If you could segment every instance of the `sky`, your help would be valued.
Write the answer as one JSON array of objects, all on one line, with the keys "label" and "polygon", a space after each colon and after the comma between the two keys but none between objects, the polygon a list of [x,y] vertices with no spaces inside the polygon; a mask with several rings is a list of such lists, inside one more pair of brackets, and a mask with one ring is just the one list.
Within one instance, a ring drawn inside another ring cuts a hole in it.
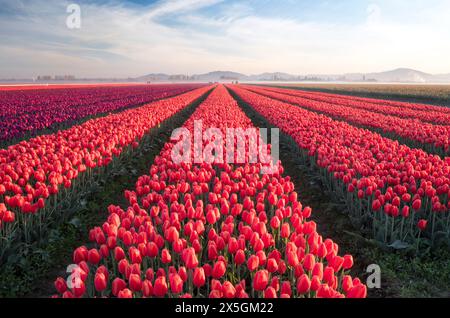
[{"label": "sky", "polygon": [[[331,74],[384,71],[401,67],[412,68],[435,74],[450,73],[450,1],[446,0],[152,0],[95,0],[0,0],[0,78],[30,78],[39,75],[73,74],[78,77],[117,78],[142,76],[149,73],[196,74],[219,70],[227,70],[250,74],[279,71],[294,74]],[[80,10],[80,28],[73,28],[73,11],[67,10],[70,4],[77,4]]]}]

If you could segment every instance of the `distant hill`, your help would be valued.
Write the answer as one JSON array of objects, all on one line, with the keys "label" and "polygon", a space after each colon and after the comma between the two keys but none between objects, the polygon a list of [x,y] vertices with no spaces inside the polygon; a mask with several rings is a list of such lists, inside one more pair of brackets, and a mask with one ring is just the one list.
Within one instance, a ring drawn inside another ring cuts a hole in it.
[{"label": "distant hill", "polygon": [[210,73],[193,75],[191,78],[196,81],[205,81],[210,82],[208,81],[235,80],[241,81],[249,79],[248,78],[248,76],[244,74],[234,72],[226,71],[215,71]]},{"label": "distant hill", "polygon": [[155,82],[176,81],[183,81],[190,80],[190,77],[187,75],[182,75],[178,74],[176,75],[172,75],[161,73],[157,73],[155,74],[150,74],[140,77],[139,77],[134,80],[141,82]]},{"label": "distant hill", "polygon": [[294,81],[299,80],[300,76],[285,73],[279,72],[276,72],[272,73],[264,73],[257,75],[253,75],[249,76],[250,80],[263,81]]},{"label": "distant hill", "polygon": [[393,70],[384,72],[372,73],[358,73],[344,74],[343,77],[344,78],[351,81],[361,81],[384,82],[402,82],[421,83],[425,83],[433,80],[433,75],[411,69],[403,68]]},{"label": "distant hill", "polygon": [[323,74],[295,75],[281,72],[265,73],[253,75],[248,75],[236,72],[226,71],[216,71],[203,74],[187,75],[171,75],[162,73],[150,74],[133,79],[136,81],[154,82],[175,81],[221,82],[222,81],[312,81],[325,81],[363,82],[412,83],[450,83],[450,74],[441,74],[435,75],[426,73],[412,69],[404,68],[397,69],[384,72],[370,73]]}]

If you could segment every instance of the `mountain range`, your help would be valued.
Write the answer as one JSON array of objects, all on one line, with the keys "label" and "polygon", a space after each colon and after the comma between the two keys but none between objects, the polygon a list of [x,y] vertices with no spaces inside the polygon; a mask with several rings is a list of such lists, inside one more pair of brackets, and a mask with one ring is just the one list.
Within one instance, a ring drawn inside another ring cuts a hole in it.
[{"label": "mountain range", "polygon": [[412,69],[404,68],[399,68],[391,71],[372,73],[357,73],[335,74],[320,74],[296,75],[279,72],[269,73],[265,73],[254,75],[248,75],[240,73],[228,71],[216,71],[203,74],[187,75],[181,74],[173,75],[161,73],[144,75],[133,80],[141,82],[189,81],[211,82],[230,81],[239,81],[243,82],[258,81],[326,81],[355,82],[371,82],[402,83],[450,83],[450,74],[430,74]]}]

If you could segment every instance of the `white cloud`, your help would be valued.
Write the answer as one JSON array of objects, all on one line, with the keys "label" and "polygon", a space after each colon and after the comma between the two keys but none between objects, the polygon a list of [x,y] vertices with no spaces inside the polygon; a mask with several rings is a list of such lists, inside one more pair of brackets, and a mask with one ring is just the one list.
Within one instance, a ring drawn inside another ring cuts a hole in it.
[{"label": "white cloud", "polygon": [[194,11],[198,9],[216,4],[224,0],[167,0],[165,1],[161,1],[146,14],[143,18],[150,18],[150,19],[169,14],[177,13],[178,14],[189,11]]},{"label": "white cloud", "polygon": [[[239,7],[221,6],[223,10],[211,16],[202,15],[198,10],[222,1],[219,0],[166,0],[145,8],[124,6],[116,1],[102,5],[82,4],[82,29],[70,30],[65,27],[65,6],[68,2],[36,0],[32,4],[20,7],[24,14],[19,18],[6,16],[0,19],[0,34],[4,39],[0,44],[0,77],[20,76],[24,77],[40,74],[72,73],[78,76],[112,76],[117,77],[136,76],[151,72],[190,73],[229,69],[247,73],[257,73],[267,71],[281,71],[300,74],[313,73],[367,72],[400,67],[411,67],[434,73],[450,72],[450,42],[442,40],[450,37],[450,20],[444,17],[450,13],[450,6],[444,3],[424,11],[416,18],[406,22],[391,18],[382,0],[368,7],[361,24],[331,23],[325,21],[305,22],[295,19],[286,19],[257,15],[250,6],[241,3]],[[176,26],[159,22],[168,15],[176,22]]]}]

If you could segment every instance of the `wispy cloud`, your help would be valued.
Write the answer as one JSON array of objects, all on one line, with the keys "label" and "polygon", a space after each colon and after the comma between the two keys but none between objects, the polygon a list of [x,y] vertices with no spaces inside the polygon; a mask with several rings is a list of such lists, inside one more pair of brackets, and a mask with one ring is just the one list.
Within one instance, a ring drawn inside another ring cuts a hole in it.
[{"label": "wispy cloud", "polygon": [[442,0],[421,1],[349,0],[340,2],[318,1],[314,9],[312,2],[284,0],[162,0],[144,5],[124,3],[114,0],[98,2],[80,1],[82,13],[82,29],[69,30],[65,25],[67,0],[44,0],[24,1],[0,0],[0,37],[0,77],[27,77],[42,74],[70,73],[80,76],[95,76],[116,77],[137,76],[149,72],[193,73],[221,69],[228,69],[248,73],[257,73],[265,71],[281,71],[295,73],[330,73],[383,70],[398,67],[412,67],[435,73],[450,72],[450,42],[441,40],[450,37],[450,2]]}]

